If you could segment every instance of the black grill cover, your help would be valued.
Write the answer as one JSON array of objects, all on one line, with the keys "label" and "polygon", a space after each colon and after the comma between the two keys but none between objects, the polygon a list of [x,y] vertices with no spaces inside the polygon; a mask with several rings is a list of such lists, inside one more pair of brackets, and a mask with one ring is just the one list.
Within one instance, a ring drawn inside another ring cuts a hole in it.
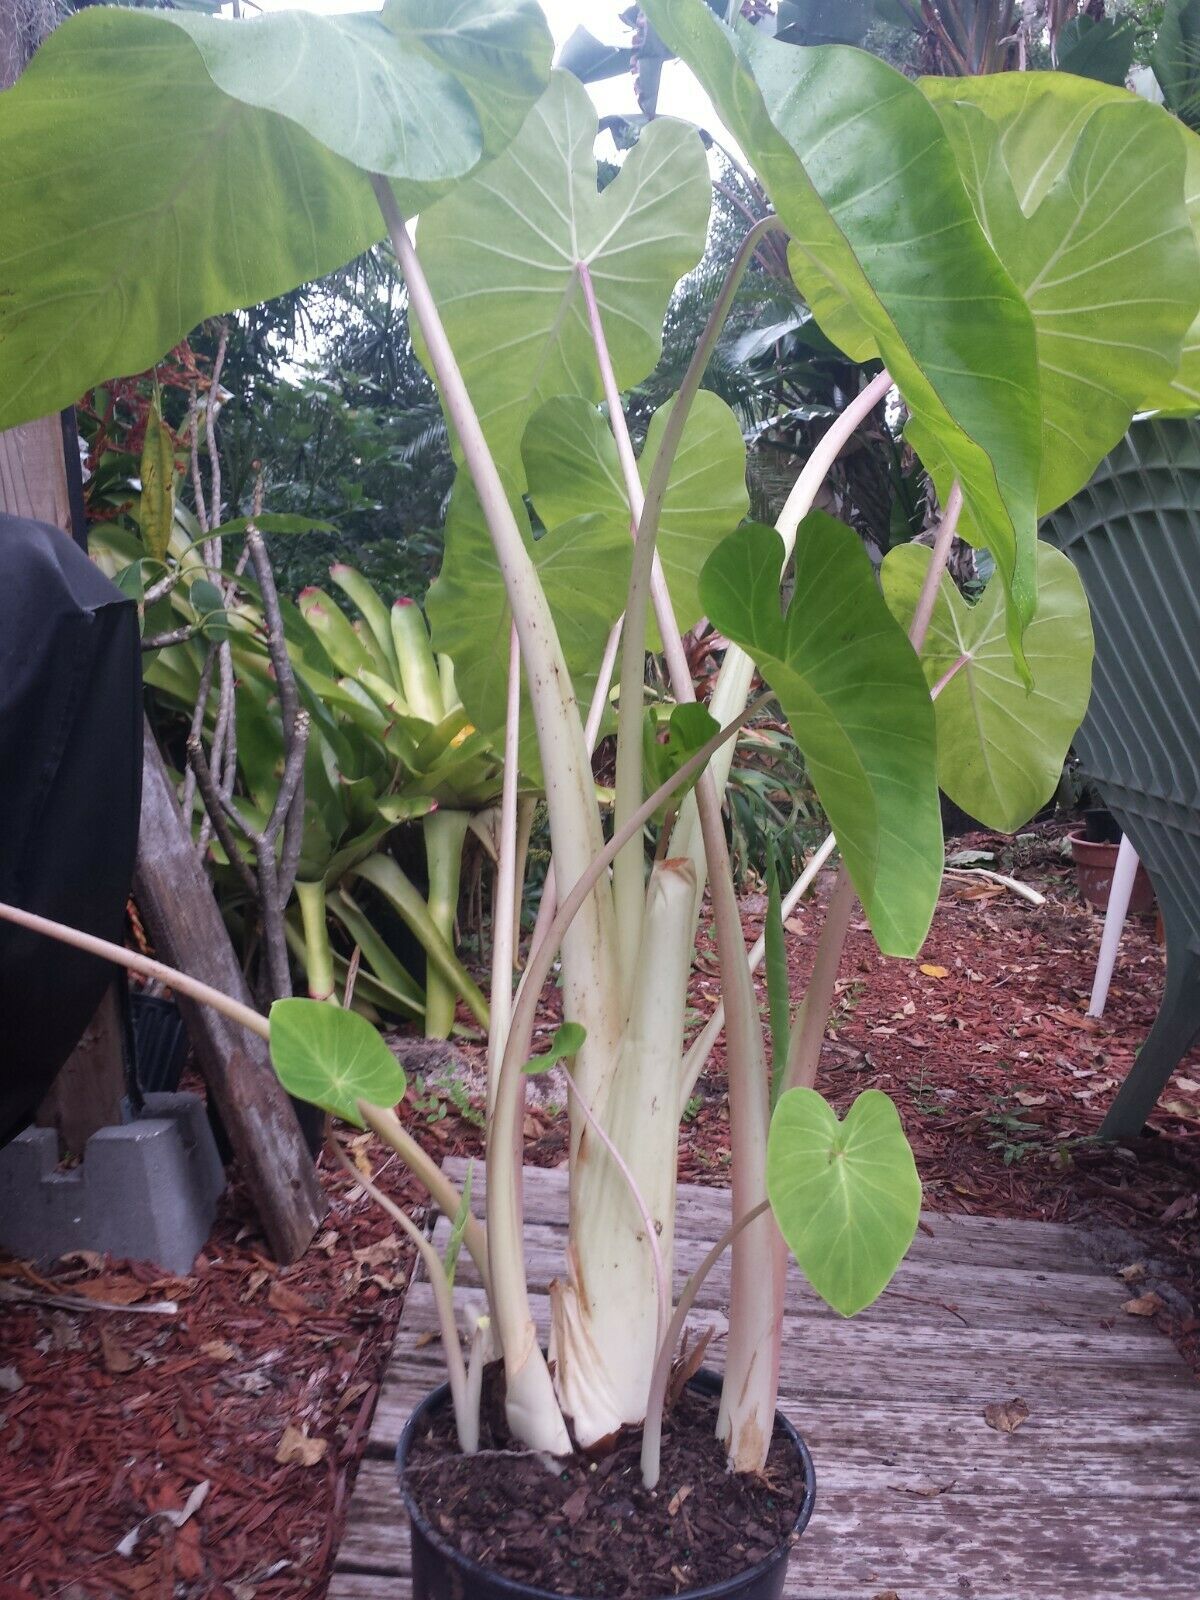
[{"label": "black grill cover", "polygon": [[[136,608],[61,530],[46,524],[0,514],[0,899],[120,943],[124,910],[134,867],[140,804],[142,740],[140,643]],[[87,1025],[115,971],[110,964],[0,921],[0,1145],[24,1127]]]}]

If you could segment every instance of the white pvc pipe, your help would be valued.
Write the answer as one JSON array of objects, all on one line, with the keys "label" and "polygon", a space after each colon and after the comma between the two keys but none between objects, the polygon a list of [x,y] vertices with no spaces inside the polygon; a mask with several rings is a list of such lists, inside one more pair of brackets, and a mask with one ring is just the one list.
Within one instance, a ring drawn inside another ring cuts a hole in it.
[{"label": "white pvc pipe", "polygon": [[1134,846],[1126,834],[1121,839],[1107,906],[1097,968],[1087,1015],[1094,1018],[1102,1018],[1139,862]]}]

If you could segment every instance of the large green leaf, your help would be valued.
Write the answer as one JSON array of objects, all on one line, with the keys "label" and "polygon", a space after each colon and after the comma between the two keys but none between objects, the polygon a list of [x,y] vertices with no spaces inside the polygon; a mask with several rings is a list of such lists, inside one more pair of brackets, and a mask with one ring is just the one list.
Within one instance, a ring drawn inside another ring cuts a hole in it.
[{"label": "large green leaf", "polygon": [[853,530],[821,513],[812,513],[801,526],[796,545],[794,594],[785,616],[778,597],[784,545],[775,532],[754,524],[729,537],[708,561],[701,578],[701,596],[713,625],[750,655],[781,703],[882,951],[910,956],[920,948],[933,913],[941,880],[942,852],[933,710],[918,659],[879,593],[868,557]]},{"label": "large green leaf", "polygon": [[[499,740],[505,723],[511,613],[492,544],[470,480],[461,474],[452,496],[445,531],[445,555],[439,576],[428,592],[426,607],[436,650],[453,659],[457,691],[475,726],[486,736]],[[628,527],[601,513],[574,517],[534,540],[521,501],[514,499],[513,508],[549,602],[582,715],[586,712],[608,634],[623,608],[632,550]],[[523,772],[534,780],[540,772],[536,734],[526,693],[521,722],[521,763]]]},{"label": "large green leaf", "polygon": [[287,11],[256,17],[233,30],[225,20],[180,12],[170,18],[193,39],[214,82],[235,100],[287,117],[360,169],[393,177],[400,209],[416,211],[509,143],[547,82],[552,46],[543,15],[534,0],[389,0],[382,11],[326,17],[306,11]]},{"label": "large green leaf", "polygon": [[436,0],[390,5],[386,19],[280,15],[236,23],[181,12],[159,13],[96,6],[66,20],[43,45],[14,88],[0,96],[0,215],[0,429],[65,405],[98,381],[148,367],[205,317],[261,302],[333,270],[378,240],[384,231],[367,174],[336,151],[386,166],[408,206],[432,199],[507,140],[546,79],[547,40],[533,0],[457,0],[448,13]]},{"label": "large green leaf", "polygon": [[1040,452],[1038,381],[1033,327],[1027,306],[984,238],[960,179],[953,151],[919,89],[874,56],[841,46],[810,48],[779,44],[744,24],[731,32],[698,0],[645,0],[644,10],[671,47],[692,67],[764,184],[792,237],[791,268],[824,332],[858,361],[881,354],[910,408],[909,436],[946,496],[953,476],[963,484],[968,532],[991,550],[1012,598],[1011,631],[1014,643],[1035,609],[1036,490]]},{"label": "large green leaf", "polygon": [[781,1095],[772,1117],[767,1153],[767,1189],[773,1212],[789,1248],[815,1291],[843,1316],[852,1316],[876,1299],[889,1282],[911,1244],[920,1216],[921,1182],[894,1103],[882,1091],[867,1089],[857,1097],[843,1120],[815,1089],[795,1088]]},{"label": "large green leaf", "polygon": [[289,1093],[361,1128],[364,1124],[356,1106],[360,1100],[391,1109],[404,1095],[406,1084],[404,1071],[374,1026],[356,1013],[325,1002],[307,999],[277,999],[270,1010],[270,1054],[278,1077]]},{"label": "large green leaf", "polygon": [[1180,363],[1182,340],[1200,308],[1200,258],[1185,204],[1186,130],[1160,109],[1120,89],[1064,75],[1007,73],[986,78],[921,80],[954,143],[981,225],[1025,297],[1034,318],[1040,367],[1043,441],[1038,510],[1046,514],[1071,496],[1126,429],[1135,410],[1172,382]]},{"label": "large green leaf", "polygon": [[500,463],[519,480],[521,439],[528,417],[548,398],[565,393],[600,399],[601,384],[576,268],[582,261],[590,270],[618,383],[623,389],[645,377],[659,359],[663,315],[674,284],[697,262],[704,246],[711,191],[703,148],[694,128],[662,118],[649,125],[614,181],[598,194],[593,147],[599,123],[587,91],[571,75],[556,73],[509,149],[484,171],[420,217],[418,249],[489,444]]},{"label": "large green leaf", "polygon": [[[1027,822],[1051,797],[1060,781],[1063,761],[1085,713],[1090,695],[1093,640],[1087,599],[1073,564],[1051,546],[1038,544],[1039,609],[1023,640],[1034,687],[1028,690],[1017,675],[1005,640],[1003,597],[993,581],[975,606],[967,604],[949,577],[943,576],[921,660],[931,687],[963,657],[970,657],[935,700],[939,783],[953,802],[990,828],[1011,832]],[[910,543],[896,548],[885,558],[881,576],[886,600],[901,625],[909,626],[929,563],[930,551]]]},{"label": "large green leaf", "polygon": [[[737,419],[725,403],[709,391],[699,391],[687,417],[660,515],[657,545],[680,631],[691,629],[703,614],[698,588],[700,570],[716,545],[742,521],[750,507],[745,481],[745,446]],[[539,515],[551,527],[588,512],[602,514],[629,537],[629,509],[612,431],[593,404],[579,397],[562,396],[546,403],[531,417],[521,446],[530,494]],[[668,403],[653,416],[638,467],[644,485],[648,479],[671,407]],[[650,627],[649,649],[659,648],[657,627]]]}]

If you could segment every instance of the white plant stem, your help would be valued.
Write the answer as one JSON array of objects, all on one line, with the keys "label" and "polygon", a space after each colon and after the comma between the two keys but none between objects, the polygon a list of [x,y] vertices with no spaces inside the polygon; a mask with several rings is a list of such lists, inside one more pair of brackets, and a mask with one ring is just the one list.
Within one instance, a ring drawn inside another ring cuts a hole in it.
[{"label": "white plant stem", "polygon": [[644,1486],[649,1490],[656,1489],[659,1479],[663,1412],[674,1354],[695,1299],[712,1269],[740,1233],[768,1209],[769,1201],[765,1200],[730,1224],[689,1277],[680,1295],[658,1353],[652,1378],[643,1438],[641,1461]]},{"label": "white plant stem", "polygon": [[[589,755],[594,753],[609,696],[619,648],[623,622],[623,615],[613,626],[609,633],[585,727],[585,739]],[[557,909],[557,890],[553,861],[547,869],[529,948],[534,949],[545,935]]]},{"label": "white plant stem", "polygon": [[[376,176],[374,188],[446,406],[491,535],[519,639],[533,707],[550,816],[556,875],[561,886],[577,883],[602,845],[602,831],[582,724],[550,611],[411,239],[387,180]],[[530,1313],[522,1247],[521,1197],[514,1159],[520,1084],[514,1083],[510,1094],[496,1093],[496,1116],[489,1131],[488,1239],[493,1291],[491,1304],[505,1365],[509,1422],[523,1444],[558,1456],[569,1451],[569,1440]],[[617,1047],[623,1022],[616,1001],[619,979],[611,893],[606,883],[593,882],[587,914],[572,928],[569,952],[564,950],[565,1001],[570,1013],[588,1030],[588,1041],[579,1063],[581,1080],[590,1092],[593,1063],[602,1064]]]},{"label": "white plant stem", "polygon": [[143,976],[155,979],[189,998],[208,1005],[237,1024],[269,1040],[271,1027],[266,1017],[215,989],[167,965],[111,942],[5,903],[0,903],[0,919],[107,960]]},{"label": "white plant stem", "polygon": [[473,1400],[454,1315],[453,1294],[440,1257],[424,1233],[403,1210],[366,1175],[357,1168],[336,1139],[329,1141],[340,1164],[350,1176],[401,1228],[416,1247],[427,1272],[433,1292],[453,1405],[458,1443],[463,1454],[474,1454],[479,1448],[479,1399],[477,1391]]},{"label": "white plant stem", "polygon": [[578,1094],[572,1101],[573,1116],[585,1119],[571,1162],[571,1216],[567,1279],[552,1286],[552,1350],[557,1389],[578,1441],[586,1449],[624,1425],[644,1420],[654,1358],[669,1320],[679,1122],[673,1088],[682,1050],[683,1019],[692,952],[689,915],[694,893],[694,870],[686,860],[656,864],[647,889],[643,941],[655,958],[641,965],[635,977],[629,1019],[606,1108],[592,1107]]},{"label": "white plant stem", "polygon": [[521,683],[519,643],[514,625],[510,630],[507,701],[497,869],[493,910],[493,941],[491,973],[487,1100],[489,1116],[494,1105],[496,1085],[511,1018],[517,901],[519,744]]},{"label": "white plant stem", "polygon": [[[459,1215],[462,1205],[462,1193],[437,1163],[409,1133],[393,1110],[358,1101],[358,1110],[367,1126],[398,1155],[405,1165],[422,1184],[442,1212],[452,1221]],[[479,1220],[469,1214],[464,1231],[463,1242],[479,1273],[481,1282],[490,1300],[491,1296],[486,1232]]]}]

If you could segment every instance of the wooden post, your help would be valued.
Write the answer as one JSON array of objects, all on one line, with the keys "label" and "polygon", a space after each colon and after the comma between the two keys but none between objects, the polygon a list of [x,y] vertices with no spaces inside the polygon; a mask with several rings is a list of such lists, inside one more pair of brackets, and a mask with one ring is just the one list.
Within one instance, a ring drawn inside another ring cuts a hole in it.
[{"label": "wooden post", "polygon": [[[322,1192],[293,1108],[271,1066],[264,1041],[215,1012],[179,996],[178,1000],[199,1066],[222,1119],[273,1254],[283,1263],[296,1259],[307,1246],[325,1209]],[[208,881],[202,869],[149,723],[145,724],[141,827],[134,887],[136,900],[159,958],[252,1007],[253,1002]]]}]

